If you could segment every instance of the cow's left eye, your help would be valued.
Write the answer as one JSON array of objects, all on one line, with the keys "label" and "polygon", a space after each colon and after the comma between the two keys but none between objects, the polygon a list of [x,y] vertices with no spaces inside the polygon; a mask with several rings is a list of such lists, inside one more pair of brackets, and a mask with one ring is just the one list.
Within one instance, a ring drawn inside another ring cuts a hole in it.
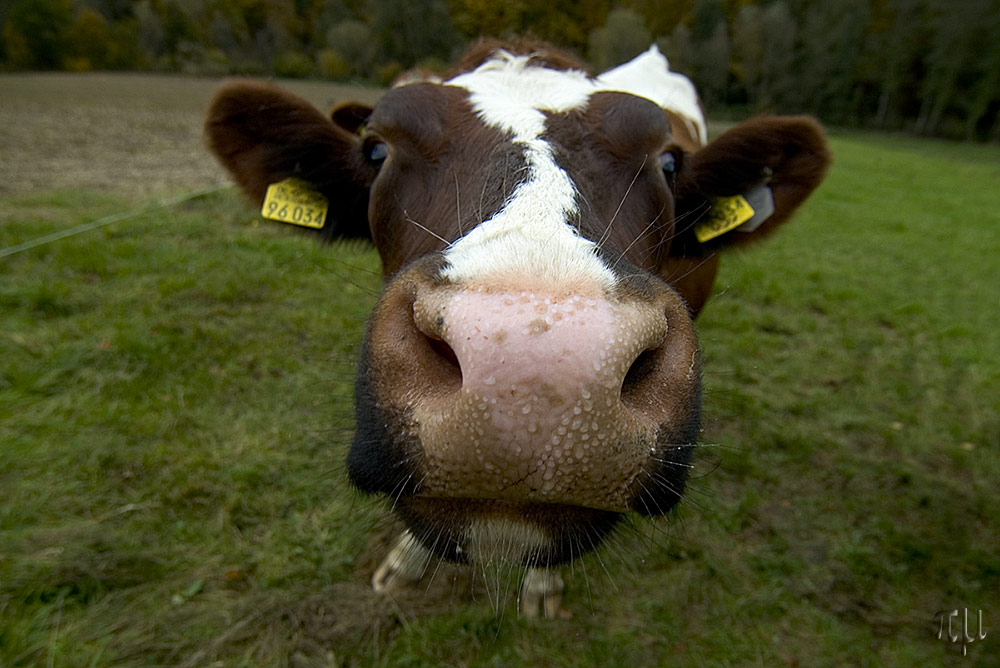
[{"label": "cow's left eye", "polygon": [[667,151],[660,155],[659,158],[660,165],[665,174],[670,175],[676,174],[680,168],[680,160],[678,155],[672,151]]},{"label": "cow's left eye", "polygon": [[363,150],[366,158],[371,164],[377,168],[381,166],[389,154],[388,147],[384,142],[374,140],[366,143]]}]

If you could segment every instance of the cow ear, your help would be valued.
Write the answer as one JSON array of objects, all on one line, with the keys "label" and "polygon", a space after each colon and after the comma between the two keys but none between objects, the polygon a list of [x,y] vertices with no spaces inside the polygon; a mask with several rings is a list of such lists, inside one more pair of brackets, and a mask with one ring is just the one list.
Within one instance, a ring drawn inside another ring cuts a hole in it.
[{"label": "cow ear", "polygon": [[368,190],[376,171],[363,158],[360,137],[336,124],[304,100],[275,86],[261,83],[237,81],[227,84],[219,90],[210,106],[205,127],[208,144],[211,150],[248,196],[258,205],[263,203],[268,186],[290,177],[304,180],[327,199],[329,208],[325,223],[319,233],[326,238],[343,237],[370,238],[367,217]]},{"label": "cow ear", "polygon": [[347,102],[334,107],[331,113],[331,119],[333,123],[345,131],[353,135],[359,135],[364,125],[366,125],[368,120],[371,115],[373,108],[369,106],[353,102]]},{"label": "cow ear", "polygon": [[822,181],[831,158],[822,127],[811,117],[772,117],[755,118],[735,126],[704,147],[686,158],[675,184],[675,218],[677,222],[670,254],[675,257],[703,256],[723,247],[742,245],[764,237],[784,223]]}]

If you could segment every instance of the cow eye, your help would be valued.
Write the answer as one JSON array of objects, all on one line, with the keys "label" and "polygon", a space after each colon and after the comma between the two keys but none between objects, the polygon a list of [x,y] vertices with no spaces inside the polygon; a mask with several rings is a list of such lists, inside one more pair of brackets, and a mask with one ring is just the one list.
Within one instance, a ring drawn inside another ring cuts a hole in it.
[{"label": "cow eye", "polygon": [[387,145],[381,141],[373,140],[365,143],[363,149],[366,159],[376,168],[380,167],[387,157],[389,153]]},{"label": "cow eye", "polygon": [[672,151],[667,151],[660,155],[659,158],[660,165],[665,174],[670,175],[676,174],[680,168],[680,160],[678,155]]}]

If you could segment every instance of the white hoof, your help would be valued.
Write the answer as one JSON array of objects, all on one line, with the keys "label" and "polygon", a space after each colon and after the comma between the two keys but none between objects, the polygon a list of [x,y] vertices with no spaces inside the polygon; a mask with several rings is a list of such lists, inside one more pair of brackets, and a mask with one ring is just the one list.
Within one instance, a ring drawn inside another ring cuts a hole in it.
[{"label": "white hoof", "polygon": [[520,593],[519,609],[522,616],[530,617],[559,618],[562,614],[561,602],[564,589],[564,582],[559,571],[554,569],[534,568],[528,568],[525,574]]},{"label": "white hoof", "polygon": [[401,534],[388,554],[373,574],[371,582],[373,590],[378,593],[384,593],[396,588],[413,583],[421,579],[431,559],[431,552],[424,548],[407,529]]}]

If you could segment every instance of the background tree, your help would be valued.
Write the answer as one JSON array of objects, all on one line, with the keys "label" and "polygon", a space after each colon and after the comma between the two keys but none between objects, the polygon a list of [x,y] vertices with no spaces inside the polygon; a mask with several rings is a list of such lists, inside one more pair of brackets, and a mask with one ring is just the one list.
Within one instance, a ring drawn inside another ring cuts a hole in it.
[{"label": "background tree", "polygon": [[165,33],[162,19],[153,6],[151,0],[140,0],[134,5],[133,12],[136,18],[137,36],[140,47],[147,55],[151,62],[155,62],[165,53]]},{"label": "background tree", "polygon": [[[980,55],[975,64],[975,72],[967,105],[965,134],[967,139],[973,140],[981,136],[990,138],[995,141],[1000,140],[1000,37],[1000,0],[994,0],[980,28],[977,36],[982,47],[976,50]],[[988,121],[991,108],[994,119],[991,126]]]},{"label": "background tree", "polygon": [[109,24],[109,39],[105,67],[114,70],[125,70],[145,68],[149,66],[149,60],[140,47],[138,41],[138,21],[133,17],[128,17]]},{"label": "background tree", "polygon": [[959,91],[966,94],[965,82],[982,73],[980,66],[983,50],[989,48],[988,38],[984,39],[983,27],[991,22],[988,3],[978,0],[932,0],[931,5],[931,49],[927,57],[927,73],[922,86],[923,102],[916,124],[916,130],[921,133],[933,134],[938,130],[949,107],[962,107],[966,101],[966,95],[958,95]]},{"label": "background tree", "polygon": [[693,39],[697,44],[709,41],[719,22],[726,23],[727,19],[722,0],[698,0],[692,11],[689,22]]},{"label": "background tree", "polygon": [[11,5],[3,28],[3,36],[8,59],[16,69],[58,69],[63,66],[66,53],[65,41],[68,32],[73,23],[73,7],[70,0],[17,0]]},{"label": "background tree", "polygon": [[358,20],[368,26],[362,7],[360,11],[356,11],[343,0],[323,0],[318,3],[312,25],[313,34],[312,39],[316,45],[323,46],[328,45],[328,34],[331,27],[345,21]]},{"label": "background tree", "polygon": [[526,18],[528,13],[528,0],[511,0],[504,2],[497,2],[493,0],[450,0],[449,5],[454,24],[463,37],[470,40],[482,36],[507,37],[517,33],[527,32]]},{"label": "background tree", "polygon": [[504,37],[515,35],[529,35],[555,43],[577,54],[586,53],[591,32],[604,24],[613,5],[611,0],[551,0],[547,2],[539,2],[532,0],[509,0],[502,2],[491,0],[450,0],[449,6],[457,28],[465,39],[472,40],[483,36]]},{"label": "background tree", "polygon": [[374,34],[369,26],[362,21],[354,19],[346,19],[330,27],[325,36],[326,47],[331,50],[345,62],[347,69],[346,74],[352,74],[358,76],[368,76],[372,73],[372,69],[377,55],[377,45]]},{"label": "background tree", "polygon": [[865,51],[866,63],[871,69],[877,97],[871,123],[877,127],[888,128],[900,127],[908,106],[915,97],[914,71],[919,69],[922,57],[927,51],[927,33],[922,24],[926,0],[888,0],[873,5],[873,13]]},{"label": "background tree", "polygon": [[126,20],[133,17],[133,8],[134,0],[85,0],[86,5],[98,12],[110,23]]},{"label": "background tree", "polygon": [[713,112],[728,104],[760,111],[815,113],[828,123],[902,129],[943,136],[1000,141],[1000,0],[845,0],[820,3],[806,0],[493,0],[0,0],[0,69],[148,68],[216,74],[239,73],[297,76],[364,77],[384,83],[412,65],[443,65],[466,43],[482,36],[507,37],[518,33],[549,40],[578,57],[588,56],[595,69],[608,68],[644,50],[654,36],[674,69],[690,75]]},{"label": "background tree", "polygon": [[860,91],[856,78],[861,52],[864,44],[868,13],[866,0],[842,0],[836,4],[818,3],[809,5],[800,21],[800,36],[797,63],[798,82],[795,88],[801,94],[790,104],[805,111],[820,114],[836,123],[846,123],[856,117]]},{"label": "background tree", "polygon": [[109,59],[110,33],[108,22],[101,13],[90,7],[83,7],[77,14],[75,20],[65,33],[66,66],[73,70],[82,71],[105,68]]},{"label": "background tree", "polygon": [[760,17],[763,46],[761,53],[759,89],[757,96],[760,110],[774,111],[790,105],[794,97],[794,79],[792,74],[796,60],[796,42],[797,26],[786,3],[780,0],[765,7]]},{"label": "background tree", "polygon": [[737,82],[741,86],[751,108],[755,110],[760,109],[761,105],[759,100],[761,85],[763,58],[763,22],[761,9],[753,4],[741,8],[736,16],[733,32],[733,68]]},{"label": "background tree", "polygon": [[671,35],[691,12],[697,0],[633,0],[624,5],[637,12],[642,16],[650,32],[655,35]]},{"label": "background tree", "polygon": [[164,3],[162,18],[164,50],[169,57],[172,65],[177,66],[181,65],[183,61],[183,51],[198,43],[198,24],[189,14],[186,8],[182,6],[178,0],[170,0]]},{"label": "background tree", "polygon": [[594,29],[603,25],[613,6],[612,0],[547,0],[543,2],[530,2],[524,17],[525,27],[523,31],[562,46],[578,54],[583,54],[588,46],[589,35]]},{"label": "background tree", "polygon": [[682,22],[675,27],[669,36],[657,39],[656,43],[663,54],[667,56],[670,66],[672,70],[691,75],[693,70],[694,50],[690,29]]},{"label": "background tree", "polygon": [[617,9],[609,13],[604,25],[591,31],[589,38],[588,58],[597,71],[603,71],[626,61],[648,49],[652,42],[652,36],[646,28],[640,15],[630,9]]},{"label": "background tree", "polygon": [[370,5],[373,32],[378,42],[383,59],[395,61],[404,67],[411,67],[423,61],[434,59],[442,62],[447,61],[460,43],[459,35],[452,22],[446,0],[373,0]]},{"label": "background tree", "polygon": [[711,107],[716,107],[724,103],[726,99],[730,69],[730,43],[728,29],[724,19],[720,19],[711,31],[708,37],[696,43],[693,49],[692,76],[699,82],[699,92],[703,101]]}]

